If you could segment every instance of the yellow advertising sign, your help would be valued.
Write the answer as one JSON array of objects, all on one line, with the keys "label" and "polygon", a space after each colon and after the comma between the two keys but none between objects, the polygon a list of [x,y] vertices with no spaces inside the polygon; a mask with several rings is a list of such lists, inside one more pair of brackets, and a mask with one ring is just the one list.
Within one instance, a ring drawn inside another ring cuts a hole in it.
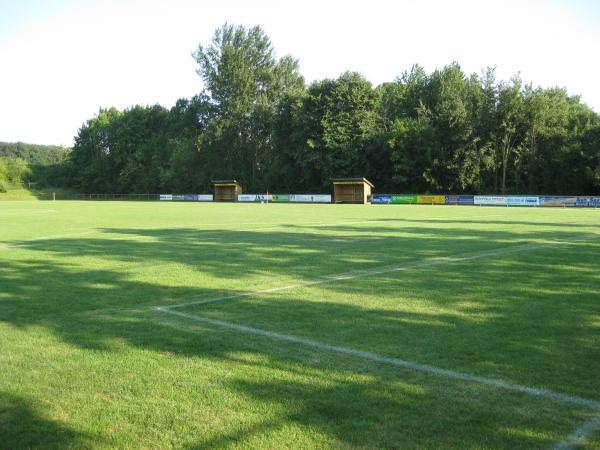
[{"label": "yellow advertising sign", "polygon": [[417,198],[417,203],[420,204],[445,204],[445,195],[418,195]]}]

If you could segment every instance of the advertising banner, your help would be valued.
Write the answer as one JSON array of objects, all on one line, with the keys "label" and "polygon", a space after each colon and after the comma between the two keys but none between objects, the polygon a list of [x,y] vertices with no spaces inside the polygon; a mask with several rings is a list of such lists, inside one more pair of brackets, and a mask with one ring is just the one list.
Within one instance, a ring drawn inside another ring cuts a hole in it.
[{"label": "advertising banner", "polygon": [[213,201],[213,194],[186,194],[182,195],[166,194],[160,194],[159,199],[165,201]]},{"label": "advertising banner", "polygon": [[535,196],[508,196],[507,199],[507,206],[539,206],[539,197]]},{"label": "advertising banner", "polygon": [[422,204],[445,204],[446,202],[445,195],[418,195],[417,198],[417,203]]},{"label": "advertising banner", "polygon": [[392,202],[392,196],[390,195],[372,195],[370,200],[372,204],[391,204]]},{"label": "advertising banner", "polygon": [[392,203],[395,204],[416,204],[417,202],[417,196],[415,195],[392,195]]},{"label": "advertising banner", "polygon": [[240,194],[242,195],[238,195],[238,201],[243,202],[256,202],[271,201],[272,199],[272,195],[260,194]]},{"label": "advertising banner", "polygon": [[305,203],[331,203],[331,195],[325,194],[291,194],[290,197],[290,202]]},{"label": "advertising banner", "polygon": [[600,207],[600,197],[594,196],[540,196],[540,205],[550,207],[592,207],[596,208]]},{"label": "advertising banner", "polygon": [[445,195],[446,203],[446,204],[453,205],[474,205],[474,195],[447,195],[446,197]]},{"label": "advertising banner", "polygon": [[555,207],[574,207],[577,201],[577,197],[571,196],[539,196],[540,202],[540,206]]},{"label": "advertising banner", "polygon": [[286,194],[276,194],[272,196],[272,200],[273,202],[282,203],[286,203],[290,202],[290,195]]},{"label": "advertising banner", "polygon": [[577,197],[575,204],[576,207],[592,207],[596,208],[600,207],[600,197],[591,197],[587,196],[585,197]]},{"label": "advertising banner", "polygon": [[258,194],[242,194],[238,196],[238,201],[243,202],[262,202],[266,201],[270,202],[283,203],[291,202],[300,203],[331,203],[331,195],[317,194],[278,194],[274,195]]},{"label": "advertising banner", "polygon": [[474,196],[474,205],[489,205],[502,206],[506,206],[508,202],[507,196]]}]

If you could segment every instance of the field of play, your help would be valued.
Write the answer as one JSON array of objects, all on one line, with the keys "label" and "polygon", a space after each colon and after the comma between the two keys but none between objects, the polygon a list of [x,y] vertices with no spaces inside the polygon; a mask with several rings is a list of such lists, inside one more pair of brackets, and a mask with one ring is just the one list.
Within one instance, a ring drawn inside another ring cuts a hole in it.
[{"label": "field of play", "polygon": [[450,448],[465,449],[600,448],[600,210],[439,206],[300,205],[137,202],[0,202],[0,448],[275,448]]}]

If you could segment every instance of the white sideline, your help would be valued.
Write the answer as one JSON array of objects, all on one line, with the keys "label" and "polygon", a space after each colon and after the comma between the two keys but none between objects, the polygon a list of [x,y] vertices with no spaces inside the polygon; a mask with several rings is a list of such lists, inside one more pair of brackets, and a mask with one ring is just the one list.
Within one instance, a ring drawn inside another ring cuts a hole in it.
[{"label": "white sideline", "polygon": [[331,283],[358,278],[408,270],[413,269],[466,261],[515,253],[549,247],[557,245],[570,245],[574,243],[590,240],[599,239],[600,235],[586,235],[569,241],[547,241],[542,244],[527,244],[506,248],[507,247],[450,257],[443,257],[421,261],[412,261],[396,267],[378,269],[374,270],[350,273],[345,273],[310,281],[296,283],[289,285],[225,296],[176,304],[166,306],[170,309],[212,303],[257,295],[282,291],[308,286]]},{"label": "white sideline", "polygon": [[323,350],[344,354],[394,366],[418,371],[441,377],[482,384],[556,401],[600,410],[600,401],[593,400],[539,388],[534,388],[511,383],[501,380],[473,375],[461,372],[439,368],[417,362],[379,355],[371,352],[333,345],[297,336],[278,333],[214,319],[207,318],[172,310],[168,307],[155,307],[155,310],[165,313],[234,330],[239,332],[273,338]]},{"label": "white sideline", "polygon": [[[0,248],[13,248],[26,247],[29,243],[41,240],[90,234],[99,231],[96,229],[73,233],[69,233],[41,236],[25,240],[19,240],[18,243],[0,242]],[[386,222],[390,219],[384,218],[382,219],[373,219],[357,221],[346,221],[330,223],[324,222],[311,222],[296,224],[297,227],[315,228],[329,226],[366,223]],[[490,214],[486,215],[481,215],[454,217],[442,216],[444,217],[427,218],[427,220],[458,220],[471,219],[474,221],[491,217],[496,217],[505,216],[505,214]],[[272,230],[286,227],[285,223],[265,227],[256,227],[248,228],[245,230]],[[265,222],[242,222],[231,226],[238,227],[241,225],[261,225]],[[406,222],[413,222],[422,220],[426,218],[417,217],[412,219],[403,218],[402,220]],[[223,226],[223,223],[201,223],[200,226]],[[236,227],[235,231],[244,231]],[[201,227],[196,231],[203,231]],[[571,221],[565,224],[572,224]]]},{"label": "white sideline", "polygon": [[584,441],[600,430],[600,415],[592,418],[585,422],[570,435],[551,448],[554,450],[569,450],[584,443]]},{"label": "white sideline", "polygon": [[0,211],[0,217],[5,216],[10,216],[17,215],[22,213],[29,214],[27,213],[49,212],[58,212],[58,210],[56,209],[29,209],[21,210],[18,209],[14,210],[8,210]]},{"label": "white sideline", "polygon": [[37,237],[25,240],[21,240],[16,243],[0,243],[0,247],[11,248],[25,247],[30,243],[42,240],[64,237],[76,236],[90,234],[97,232],[99,231],[95,229],[91,229],[93,230],[88,230],[79,232],[58,234],[42,236]]},{"label": "white sideline", "polygon": [[[65,233],[41,236],[23,240],[14,243],[6,242],[0,242],[0,248],[15,248],[24,247],[34,242],[42,240],[91,234],[97,232],[101,232],[95,229],[78,232]],[[362,221],[358,222],[352,221],[346,222],[329,223],[317,222],[311,222],[298,225],[301,226],[305,226],[309,227],[318,226],[332,226],[346,224],[351,224],[367,222],[368,221]],[[276,227],[271,226],[267,227],[250,228],[259,230],[280,228],[286,226],[284,223]],[[264,222],[246,222],[248,223],[235,224],[232,226],[247,225],[257,225],[264,224]],[[224,224],[211,223],[199,225],[206,226],[221,226]],[[197,231],[203,231],[200,227]],[[151,229],[142,229],[142,231]],[[485,218],[489,216],[481,216]]]},{"label": "white sideline", "polygon": [[[20,240],[16,243],[4,242],[0,242],[0,248],[15,248],[27,246],[29,243],[41,240],[90,234],[98,231],[97,229],[93,229],[80,232],[56,234],[52,235],[40,236],[33,238],[24,240]],[[381,222],[387,221],[389,219],[370,219],[372,220],[352,221],[346,221],[330,223],[324,222],[310,222],[297,224],[298,227],[311,227],[334,226],[350,224]],[[455,217],[441,217],[429,219],[434,220],[450,219],[454,220],[471,219],[483,219],[490,217],[502,216],[504,214],[492,214],[488,215]],[[257,227],[247,228],[250,230],[268,230],[277,229],[288,226],[284,223],[273,225],[266,227]],[[232,226],[237,227],[240,225],[264,225],[264,222],[241,222],[243,223],[232,224]],[[223,223],[201,223],[200,226],[223,226]],[[198,231],[203,231],[202,228],[198,228]],[[409,218],[403,220],[410,222]],[[417,218],[416,220],[421,220]]]}]

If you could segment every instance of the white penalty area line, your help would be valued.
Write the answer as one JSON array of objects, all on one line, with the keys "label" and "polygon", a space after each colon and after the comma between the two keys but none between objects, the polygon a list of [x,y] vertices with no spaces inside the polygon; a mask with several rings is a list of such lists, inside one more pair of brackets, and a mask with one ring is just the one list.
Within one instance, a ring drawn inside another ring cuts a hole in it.
[{"label": "white penalty area line", "polygon": [[558,245],[569,245],[596,239],[600,239],[600,235],[586,235],[569,241],[547,241],[541,244],[527,244],[506,248],[501,248],[474,253],[469,253],[457,256],[443,257],[435,258],[422,261],[411,261],[399,266],[383,268],[373,270],[356,272],[348,272],[314,280],[261,290],[248,292],[212,298],[169,305],[162,308],[175,309],[195,305],[199,305],[231,300],[263,294],[273,293],[303,287],[332,283],[365,277],[435,266],[505,255],[550,247]]},{"label": "white penalty area line", "polygon": [[[110,229],[102,231],[95,229],[80,232],[66,233],[42,236],[24,240],[20,240],[14,243],[8,242],[0,242],[0,248],[13,248],[24,247],[37,241],[90,234],[97,232],[110,234]],[[384,219],[375,219],[356,221],[345,221],[329,223],[327,222],[308,222],[295,224],[296,227],[303,228],[313,228],[367,223],[386,222],[393,219],[382,218]],[[283,223],[272,225],[265,227],[252,227],[243,229],[239,229],[239,225],[264,225],[264,222],[244,222],[230,225],[236,227],[235,231],[256,230],[262,230],[266,231],[288,227],[289,223]],[[452,220],[473,219],[473,220],[484,219],[488,217],[502,216],[502,214],[493,214],[491,215],[485,215],[458,217],[451,218]],[[196,230],[200,232],[206,231],[202,227],[218,226],[223,227],[223,223],[200,223],[201,227]],[[401,219],[406,222],[423,220],[423,218],[415,218],[414,220],[408,219]],[[434,221],[448,219],[448,217],[439,217],[430,219]],[[230,231],[229,227],[213,231]],[[38,210],[45,212],[54,212],[58,210]],[[154,230],[142,228],[136,231],[143,231]]]},{"label": "white penalty area line", "polygon": [[[499,249],[460,256],[444,258],[430,261],[409,263],[399,267],[369,271],[365,272],[339,276],[259,291],[251,292],[168,306],[154,307],[155,311],[194,321],[224,328],[243,333],[275,339],[325,351],[333,352],[405,369],[413,370],[435,376],[459,381],[476,383],[513,392],[595,410],[600,410],[600,401],[585,398],[540,388],[531,387],[513,383],[498,379],[484,377],[436,367],[418,362],[384,356],[371,352],[333,345],[302,337],[269,331],[220,320],[203,317],[174,310],[186,306],[204,304],[236,299],[260,294],[282,291],[304,286],[328,283],[362,277],[411,269],[452,263],[552,247],[558,245],[566,245],[598,239],[599,235],[586,235],[567,241],[549,241],[542,244],[529,244],[508,248]],[[551,448],[558,450],[570,450],[583,443],[600,429],[600,416],[594,416],[579,427],[570,435]]]},{"label": "white penalty area line", "polygon": [[410,369],[440,377],[482,384],[528,395],[590,408],[600,410],[600,401],[593,400],[539,388],[534,388],[508,382],[501,380],[473,375],[457,371],[438,368],[433,366],[403,359],[383,356],[375,353],[325,343],[297,336],[285,334],[254,328],[220,320],[203,317],[172,310],[167,307],[156,307],[155,310],[187,319],[233,330],[243,333],[256,335],[294,343],[318,349],[347,355],[406,369]]},{"label": "white penalty area line", "polygon": [[368,360],[375,362],[418,371],[432,375],[462,381],[473,382],[538,397],[579,406],[600,410],[600,401],[593,400],[540,388],[535,388],[512,383],[497,379],[483,377],[452,370],[443,369],[413,361],[389,357],[366,351],[345,347],[333,345],[298,336],[279,333],[246,326],[230,322],[203,317],[174,310],[187,306],[211,303],[291,289],[303,286],[328,283],[362,277],[405,270],[484,258],[544,248],[595,239],[600,236],[590,235],[568,241],[553,241],[542,244],[530,244],[509,248],[499,249],[455,257],[451,257],[430,261],[409,263],[400,267],[369,271],[351,275],[342,275],[335,277],[258,291],[167,306],[153,307],[155,311],[248,334],[262,336],[303,345],[321,350],[339,353]]},{"label": "white penalty area line", "polygon": [[553,450],[569,450],[581,445],[589,438],[597,432],[600,431],[600,415],[593,417],[585,422],[570,435],[552,447]]},{"label": "white penalty area line", "polygon": [[77,236],[90,234],[100,232],[94,228],[93,230],[89,230],[78,232],[67,233],[41,236],[25,240],[21,240],[17,242],[13,243],[0,243],[0,248],[14,248],[25,247],[39,241],[48,240],[57,238]]},{"label": "white penalty area line", "polygon": [[26,210],[10,210],[0,211],[0,217],[7,216],[11,216],[23,214],[39,213],[58,212],[58,210],[56,209],[28,209]]},{"label": "white penalty area line", "polygon": [[[577,406],[600,410],[600,401],[593,400],[540,388],[534,388],[497,379],[478,376],[457,371],[438,368],[433,366],[403,359],[383,356],[375,353],[333,345],[297,336],[284,334],[255,328],[215,319],[207,318],[172,310],[167,307],[156,307],[155,310],[190,320],[228,329],[243,333],[261,336],[302,345],[320,350],[342,354],[396,367],[413,370],[434,376],[467,382],[476,383],[527,395]],[[600,416],[594,416],[578,428],[570,435],[552,447],[553,450],[570,450],[582,444],[600,429]]]},{"label": "white penalty area line", "polygon": [[[403,218],[398,219],[392,218],[368,219],[355,221],[351,220],[336,222],[315,222],[295,223],[291,224],[287,222],[274,223],[268,226],[239,228],[240,226],[253,225],[264,225],[266,222],[247,222],[227,224],[219,223],[200,223],[201,227],[218,226],[221,228],[214,230],[205,230],[202,228],[197,228],[197,232],[210,231],[218,232],[223,231],[267,231],[287,228],[292,225],[296,228],[309,228],[330,227],[359,224],[372,224],[380,222],[387,223],[397,220],[401,222],[421,222],[425,220],[430,220],[434,222],[441,220],[461,220],[470,219],[474,221],[491,217],[496,217],[505,216],[505,214],[490,214],[488,215],[481,215],[457,217],[448,216],[429,218],[425,217]],[[402,228],[396,228],[390,227],[390,231],[402,231]]]}]

